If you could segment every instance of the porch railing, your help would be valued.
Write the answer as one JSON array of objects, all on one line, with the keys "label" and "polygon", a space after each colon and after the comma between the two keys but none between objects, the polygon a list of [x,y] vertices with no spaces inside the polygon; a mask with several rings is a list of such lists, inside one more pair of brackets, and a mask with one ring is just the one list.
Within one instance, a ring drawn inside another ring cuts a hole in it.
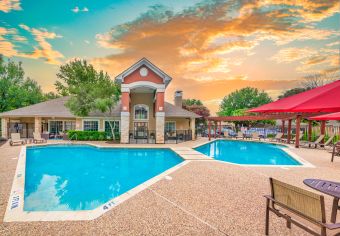
[{"label": "porch railing", "polygon": [[164,134],[164,139],[165,143],[179,143],[192,140],[192,130],[175,130],[171,131],[165,131]]}]

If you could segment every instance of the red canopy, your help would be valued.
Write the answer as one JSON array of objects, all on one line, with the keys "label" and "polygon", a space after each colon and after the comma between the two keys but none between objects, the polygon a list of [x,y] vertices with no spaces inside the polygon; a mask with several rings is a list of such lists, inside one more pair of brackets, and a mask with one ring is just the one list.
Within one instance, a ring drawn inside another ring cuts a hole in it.
[{"label": "red canopy", "polygon": [[336,112],[336,113],[327,114],[319,116],[315,116],[308,119],[317,120],[340,120],[340,112]]},{"label": "red canopy", "polygon": [[340,112],[340,80],[313,89],[270,103],[264,105],[259,107],[248,110],[250,112],[265,112],[269,113],[278,112]]}]

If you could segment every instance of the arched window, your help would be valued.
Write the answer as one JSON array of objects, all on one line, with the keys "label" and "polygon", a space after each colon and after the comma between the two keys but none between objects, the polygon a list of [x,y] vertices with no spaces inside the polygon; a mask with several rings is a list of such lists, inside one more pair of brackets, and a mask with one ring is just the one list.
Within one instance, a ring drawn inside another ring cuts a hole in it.
[{"label": "arched window", "polygon": [[147,105],[141,104],[139,104],[134,106],[134,119],[137,120],[146,120],[148,119],[149,107]]}]

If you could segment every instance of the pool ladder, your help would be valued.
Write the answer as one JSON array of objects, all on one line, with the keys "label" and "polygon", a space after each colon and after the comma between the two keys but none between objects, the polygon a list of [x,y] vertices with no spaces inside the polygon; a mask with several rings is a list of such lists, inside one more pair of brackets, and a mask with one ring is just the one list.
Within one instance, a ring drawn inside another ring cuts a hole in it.
[{"label": "pool ladder", "polygon": [[[77,133],[74,133],[72,136],[68,137],[68,141],[71,143],[74,143],[71,141],[78,141]],[[72,138],[76,137],[75,138],[75,139]]]}]

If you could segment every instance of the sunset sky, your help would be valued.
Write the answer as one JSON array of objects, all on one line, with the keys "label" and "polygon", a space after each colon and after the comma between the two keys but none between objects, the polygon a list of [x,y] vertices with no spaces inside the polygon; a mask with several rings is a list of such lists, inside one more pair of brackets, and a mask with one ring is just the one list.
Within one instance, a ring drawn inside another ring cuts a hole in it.
[{"label": "sunset sky", "polygon": [[87,59],[98,68],[107,71],[112,78],[144,56],[174,78],[167,91],[167,100],[171,102],[174,90],[179,89],[184,90],[184,97],[201,99],[213,112],[217,111],[220,100],[231,91],[247,86],[251,86],[263,89],[275,98],[284,90],[298,86],[304,76],[316,73],[340,73],[339,56],[340,40],[340,0],[325,0],[321,1],[309,0],[213,1],[176,0],[166,1],[152,0],[144,1],[116,0],[118,1],[100,0],[0,0],[0,53],[16,61],[22,61],[27,75],[39,82],[45,92],[54,90],[54,84],[59,66],[75,58]]}]

